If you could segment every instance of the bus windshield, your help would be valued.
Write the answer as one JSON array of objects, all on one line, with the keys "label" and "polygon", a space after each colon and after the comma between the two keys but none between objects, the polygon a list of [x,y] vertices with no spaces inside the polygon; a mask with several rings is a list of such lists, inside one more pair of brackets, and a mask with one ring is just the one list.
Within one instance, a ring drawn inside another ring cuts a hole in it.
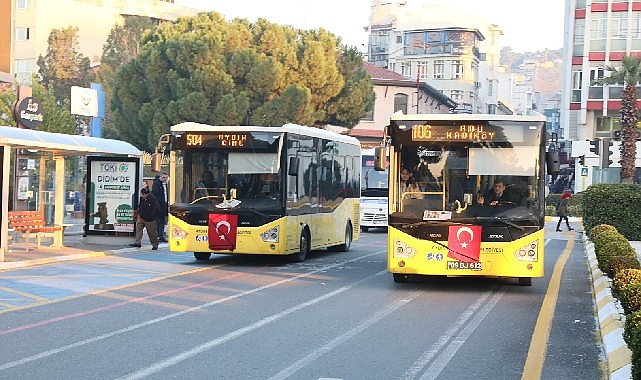
[{"label": "bus windshield", "polygon": [[[234,197],[234,205],[241,203],[245,206],[264,211],[280,209],[283,204],[281,165],[280,158],[280,143],[282,136],[276,133],[248,132],[238,134],[232,139],[231,134],[224,135],[202,135],[201,145],[194,147],[187,144],[187,135],[178,135],[174,140],[174,147],[176,151],[176,178],[174,182],[176,187],[177,202],[222,208]],[[222,138],[230,140],[223,143]]]},{"label": "bus windshield", "polygon": [[362,151],[362,165],[361,188],[361,192],[362,196],[383,196],[387,197],[389,174],[387,170],[383,171],[379,171],[375,170],[375,162],[374,149],[370,149]]},{"label": "bus windshield", "polygon": [[[510,223],[517,225],[538,224],[544,213],[544,203],[540,191],[542,186],[541,143],[544,134],[543,123],[511,123],[507,121],[493,121],[485,125],[469,125],[457,126],[406,122],[404,128],[395,129],[393,139],[398,149],[394,160],[397,180],[395,186],[393,212],[390,216],[390,223],[419,220],[423,223],[441,223],[445,221],[473,222],[480,224]],[[399,179],[401,171],[409,172],[409,179]]]}]

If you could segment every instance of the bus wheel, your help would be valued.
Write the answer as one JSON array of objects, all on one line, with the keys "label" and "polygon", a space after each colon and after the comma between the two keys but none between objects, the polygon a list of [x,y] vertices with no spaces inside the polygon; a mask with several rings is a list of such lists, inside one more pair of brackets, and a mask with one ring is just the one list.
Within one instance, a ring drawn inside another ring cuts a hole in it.
[{"label": "bus wheel", "polygon": [[365,226],[361,226],[361,231],[364,232],[368,232],[369,228],[370,227]]},{"label": "bus wheel", "polygon": [[194,252],[194,257],[195,255],[196,260],[209,260],[211,255],[211,253],[209,252]]},{"label": "bus wheel", "polygon": [[531,286],[532,284],[532,278],[530,277],[522,277],[518,278],[518,285],[521,286]]},{"label": "bus wheel", "polygon": [[401,274],[395,273],[393,274],[394,282],[397,283],[405,283],[409,281],[409,275],[405,274]]},{"label": "bus wheel", "polygon": [[299,252],[291,256],[293,262],[303,262],[308,254],[311,250],[311,239],[308,230],[304,229],[301,234]]},{"label": "bus wheel", "polygon": [[337,252],[348,252],[350,248],[352,240],[352,228],[351,223],[348,223],[346,227],[345,234],[345,239],[343,244],[340,244],[335,246],[331,246],[327,248],[328,251]]}]

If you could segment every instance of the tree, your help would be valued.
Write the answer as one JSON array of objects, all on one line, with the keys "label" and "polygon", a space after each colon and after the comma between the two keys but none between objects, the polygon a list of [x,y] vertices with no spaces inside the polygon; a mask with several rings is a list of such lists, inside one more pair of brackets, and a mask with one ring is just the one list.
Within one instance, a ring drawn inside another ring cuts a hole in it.
[{"label": "tree", "polygon": [[52,87],[56,99],[61,106],[65,99],[70,99],[70,90],[71,86],[89,87],[90,82],[95,79],[95,73],[91,71],[89,58],[85,57],[79,53],[77,36],[78,28],[69,27],[64,29],[53,29],[49,34],[47,51],[45,56],[39,55],[37,62],[39,69],[40,80],[45,87],[53,86]]},{"label": "tree", "polygon": [[[103,90],[105,94],[105,103],[109,105],[112,98],[112,92],[117,70],[124,64],[137,57],[141,49],[141,41],[145,32],[154,28],[157,24],[150,17],[140,16],[124,16],[124,25],[115,25],[111,30],[103,49],[100,67],[97,74],[98,80],[103,86]],[[109,138],[119,138],[118,132],[114,127],[109,107],[106,107],[102,128],[103,136]]]},{"label": "tree", "polygon": [[620,175],[622,183],[633,183],[635,173],[636,145],[638,110],[636,90],[636,86],[641,78],[641,55],[627,55],[622,58],[620,69],[613,66],[606,66],[605,68],[611,75],[595,80],[594,84],[623,84],[624,88],[622,94],[622,99],[620,113],[621,137],[621,144],[620,148],[621,156],[621,173]]},{"label": "tree", "polygon": [[43,121],[38,128],[38,130],[57,133],[70,134],[74,135],[78,133],[76,126],[76,117],[70,113],[70,101],[68,97],[61,102],[56,99],[53,86],[46,87],[40,83],[36,82],[34,77],[33,82],[32,93],[33,97],[41,101],[43,108]]},{"label": "tree", "polygon": [[9,86],[2,86],[0,89],[0,125],[5,126],[10,126],[15,127],[16,123],[13,117],[13,109],[15,102],[17,98],[17,91]]},{"label": "tree", "polygon": [[114,125],[120,137],[143,149],[153,149],[160,135],[169,131],[170,125],[185,121],[191,121],[216,125],[278,125],[290,122],[315,126],[334,123],[347,127],[354,126],[373,104],[373,93],[371,80],[362,68],[362,59],[355,50],[341,46],[338,38],[323,29],[308,31],[272,24],[262,18],[252,24],[240,18],[227,23],[219,13],[210,12],[158,26],[143,38],[140,54],[122,66],[116,74],[110,106],[113,113]]}]

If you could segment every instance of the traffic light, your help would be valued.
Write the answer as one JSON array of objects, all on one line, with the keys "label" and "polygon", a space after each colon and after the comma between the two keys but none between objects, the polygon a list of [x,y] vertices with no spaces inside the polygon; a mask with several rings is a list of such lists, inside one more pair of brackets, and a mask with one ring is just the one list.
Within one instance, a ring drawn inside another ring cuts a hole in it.
[{"label": "traffic light", "polygon": [[579,159],[579,163],[581,166],[585,166],[585,157],[586,156],[582,155],[578,157]]},{"label": "traffic light", "polygon": [[591,141],[590,142],[590,152],[592,152],[597,156],[599,156],[601,139],[596,139]]},{"label": "traffic light", "polygon": [[603,142],[603,146],[601,158],[601,167],[604,168],[608,168],[613,162],[610,158],[613,152],[612,150],[613,142],[609,139],[604,139]]}]

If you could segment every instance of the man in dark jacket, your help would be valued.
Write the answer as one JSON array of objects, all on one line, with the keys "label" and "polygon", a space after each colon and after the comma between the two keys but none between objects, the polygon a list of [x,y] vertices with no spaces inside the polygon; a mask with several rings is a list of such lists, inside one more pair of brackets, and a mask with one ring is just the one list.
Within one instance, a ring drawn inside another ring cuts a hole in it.
[{"label": "man in dark jacket", "polygon": [[159,212],[158,204],[154,196],[149,193],[149,188],[144,188],[140,190],[140,197],[138,205],[138,216],[135,225],[135,242],[129,245],[133,247],[141,247],[141,243],[143,231],[143,227],[147,229],[147,233],[152,244],[152,250],[158,250],[158,240],[156,218]]},{"label": "man in dark jacket", "polygon": [[156,218],[157,226],[157,235],[160,242],[167,242],[165,235],[165,227],[167,223],[168,211],[168,186],[167,182],[168,176],[167,172],[163,172],[154,178],[151,194],[156,198],[159,208],[159,212]]}]

